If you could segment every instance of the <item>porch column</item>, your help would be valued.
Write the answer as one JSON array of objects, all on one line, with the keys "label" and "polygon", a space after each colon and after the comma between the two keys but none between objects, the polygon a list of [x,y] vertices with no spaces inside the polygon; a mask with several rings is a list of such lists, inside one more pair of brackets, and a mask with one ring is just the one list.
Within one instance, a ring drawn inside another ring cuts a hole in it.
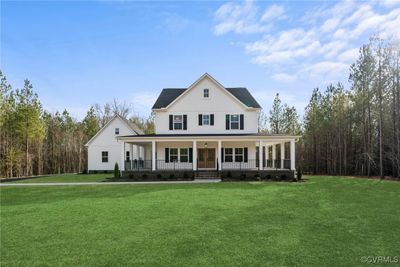
[{"label": "porch column", "polygon": [[281,169],[285,168],[284,167],[285,151],[285,144],[284,142],[280,144],[280,148],[281,160]]},{"label": "porch column", "polygon": [[295,170],[295,140],[291,140],[290,143],[290,154],[291,166],[291,170]]},{"label": "porch column", "polygon": [[140,146],[138,145],[136,145],[136,159],[139,160],[140,156]]},{"label": "porch column", "polygon": [[193,171],[196,171],[197,169],[197,143],[194,139],[192,147],[193,152],[192,161]]},{"label": "porch column", "polygon": [[125,163],[124,165],[125,161],[125,143],[123,140],[121,150],[121,154],[119,168],[121,171],[125,171]]},{"label": "porch column", "polygon": [[222,156],[221,152],[222,148],[222,141],[220,140],[218,140],[218,145],[217,150],[218,148],[217,152],[218,158],[218,170],[222,170]]},{"label": "porch column", "polygon": [[259,170],[263,170],[263,144],[262,140],[259,140]]},{"label": "porch column", "polygon": [[156,141],[152,141],[152,171],[155,171],[156,169]]},{"label": "porch column", "polygon": [[272,147],[272,168],[275,168],[276,154],[276,144],[273,144]]}]

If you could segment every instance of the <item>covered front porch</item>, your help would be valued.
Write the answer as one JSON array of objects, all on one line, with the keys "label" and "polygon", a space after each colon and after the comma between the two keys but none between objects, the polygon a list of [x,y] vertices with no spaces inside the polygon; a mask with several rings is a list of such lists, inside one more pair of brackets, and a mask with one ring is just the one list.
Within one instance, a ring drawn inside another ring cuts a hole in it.
[{"label": "covered front porch", "polygon": [[[160,171],[164,170],[169,171],[189,170],[196,171],[253,170],[295,170],[295,143],[299,136],[268,135],[247,135],[193,136],[183,135],[179,136],[173,135],[137,135],[135,136],[123,136],[118,138],[122,144],[121,159],[121,169],[127,171]],[[143,154],[133,153],[133,149],[139,149],[143,148]],[[129,155],[143,155],[138,158],[130,158]]]}]

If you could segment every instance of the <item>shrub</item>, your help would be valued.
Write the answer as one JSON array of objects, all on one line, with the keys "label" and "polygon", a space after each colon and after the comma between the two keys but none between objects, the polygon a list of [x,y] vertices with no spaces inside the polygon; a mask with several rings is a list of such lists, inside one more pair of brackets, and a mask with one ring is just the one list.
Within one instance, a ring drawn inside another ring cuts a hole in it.
[{"label": "shrub", "polygon": [[132,179],[134,178],[134,174],[130,173],[132,174],[129,174],[129,178]]},{"label": "shrub", "polygon": [[183,178],[186,179],[188,178],[188,176],[187,172],[184,172],[183,174]]},{"label": "shrub", "polygon": [[268,174],[264,177],[268,180],[269,180],[273,177],[269,174]]},{"label": "shrub", "polygon": [[96,169],[95,171],[94,169],[93,174],[97,174],[98,173]]},{"label": "shrub", "polygon": [[175,177],[175,175],[174,174],[170,174],[169,179],[174,179]]},{"label": "shrub", "polygon": [[228,177],[226,178],[231,178],[232,176],[231,172],[229,171],[228,171],[226,176]]},{"label": "shrub", "polygon": [[297,181],[301,181],[302,177],[302,171],[300,167],[297,169]]},{"label": "shrub", "polygon": [[282,174],[280,177],[281,180],[287,180],[287,175],[286,174]]},{"label": "shrub", "polygon": [[143,174],[142,177],[143,179],[147,179],[148,177],[148,175],[147,174]]},{"label": "shrub", "polygon": [[157,179],[160,180],[162,180],[162,176],[159,172],[157,175]]},{"label": "shrub", "polygon": [[[115,163],[114,170],[114,178],[116,178],[116,179],[120,178],[120,173],[118,163]],[[105,170],[104,173],[107,173]]]},{"label": "shrub", "polygon": [[82,174],[88,174],[88,173],[87,169],[83,169]]},{"label": "shrub", "polygon": [[240,177],[242,180],[246,180],[246,174],[244,173],[242,173]]}]

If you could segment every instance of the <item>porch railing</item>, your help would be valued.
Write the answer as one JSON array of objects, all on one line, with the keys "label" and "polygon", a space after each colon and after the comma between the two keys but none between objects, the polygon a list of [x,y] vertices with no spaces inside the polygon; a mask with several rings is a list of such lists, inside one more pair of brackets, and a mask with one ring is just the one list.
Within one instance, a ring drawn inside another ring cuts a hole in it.
[{"label": "porch railing", "polygon": [[[220,169],[218,165],[218,170],[247,170],[258,169],[259,161],[256,159],[248,159],[248,162],[222,162]],[[193,170],[193,162],[180,162],[176,161],[172,162],[167,162],[164,160],[156,160],[156,170]],[[125,161],[125,171],[133,171],[152,170],[152,160],[133,160],[129,161]],[[287,159],[281,160],[274,160],[274,166],[273,164],[273,160],[266,160],[264,166],[265,168],[284,169],[291,169],[291,160]]]},{"label": "porch railing", "polygon": [[151,170],[152,168],[152,160],[144,160],[138,159],[140,160],[135,160],[125,161],[125,169],[126,171],[141,170]]},{"label": "porch railing", "polygon": [[181,162],[175,161],[171,162],[167,162],[164,160],[157,160],[156,169],[161,170],[192,170],[193,168],[193,163],[191,162]]},{"label": "porch railing", "polygon": [[228,170],[233,169],[237,170],[252,169],[257,169],[257,160],[255,159],[250,159],[246,162],[222,162],[221,170]]}]

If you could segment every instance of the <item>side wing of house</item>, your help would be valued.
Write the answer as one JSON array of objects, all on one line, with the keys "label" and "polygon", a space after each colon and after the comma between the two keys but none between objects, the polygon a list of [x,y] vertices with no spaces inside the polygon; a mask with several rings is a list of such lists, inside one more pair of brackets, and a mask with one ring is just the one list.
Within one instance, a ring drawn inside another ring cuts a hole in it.
[{"label": "side wing of house", "polygon": [[[124,145],[126,149],[122,150],[122,143],[117,140],[117,136],[130,135],[135,135],[137,134],[132,128],[126,120],[118,116],[114,116],[86,145],[88,150],[88,171],[106,171],[113,170],[116,163],[120,164],[122,159],[137,159],[143,155],[143,148],[135,148],[130,151],[128,143]],[[126,153],[123,156],[122,153]]]},{"label": "side wing of house", "polygon": [[249,107],[230,92],[243,91],[248,92],[246,88],[236,88],[236,91],[232,89],[231,91],[225,88],[208,75],[205,75],[185,91],[177,97],[165,108],[155,109],[155,120],[156,134],[216,134],[214,133],[236,134],[257,133],[258,129],[258,114],[259,108]]}]

